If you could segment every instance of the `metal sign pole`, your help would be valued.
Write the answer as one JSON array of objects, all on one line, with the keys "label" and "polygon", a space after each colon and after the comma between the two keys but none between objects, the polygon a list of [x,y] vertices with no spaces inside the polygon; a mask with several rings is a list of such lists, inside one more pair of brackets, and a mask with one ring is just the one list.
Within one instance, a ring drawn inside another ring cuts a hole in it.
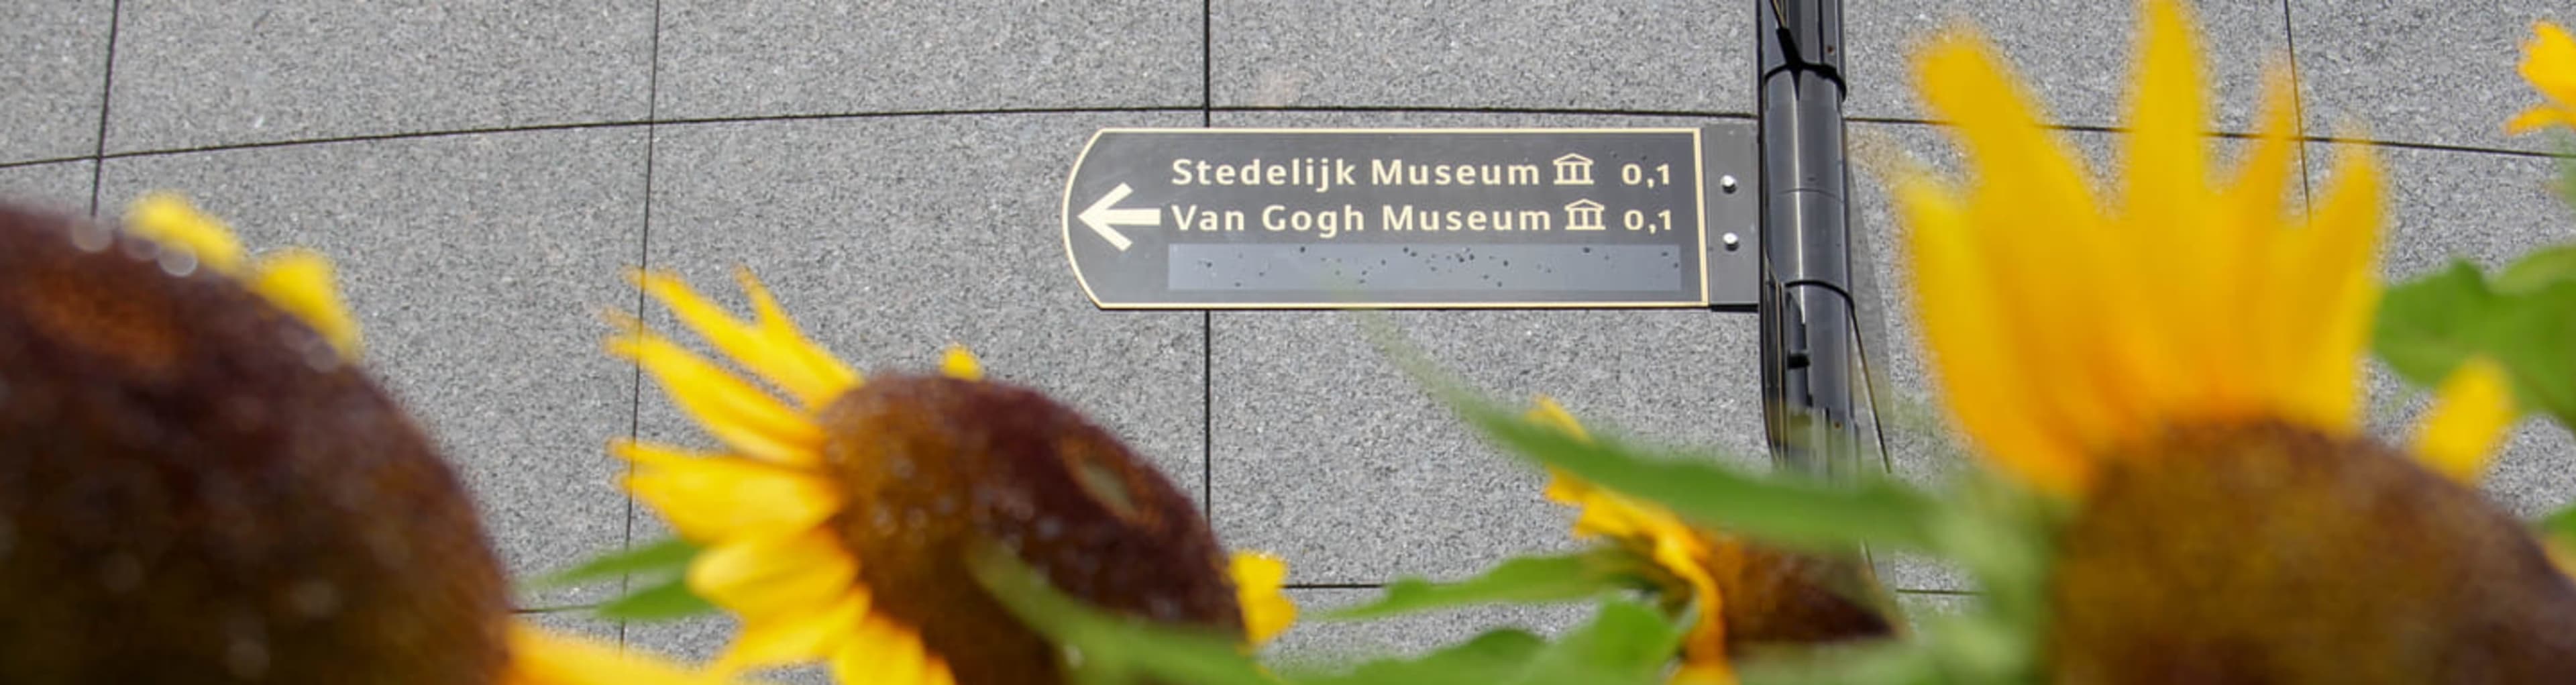
[{"label": "metal sign pole", "polygon": [[1829,462],[1855,454],[1859,436],[1853,414],[1855,304],[1851,295],[1843,109],[1842,0],[1756,0],[1759,50],[1758,69],[1763,261],[1758,309],[1762,324],[1761,350],[1767,438],[1777,465],[1825,475],[1848,466]]}]

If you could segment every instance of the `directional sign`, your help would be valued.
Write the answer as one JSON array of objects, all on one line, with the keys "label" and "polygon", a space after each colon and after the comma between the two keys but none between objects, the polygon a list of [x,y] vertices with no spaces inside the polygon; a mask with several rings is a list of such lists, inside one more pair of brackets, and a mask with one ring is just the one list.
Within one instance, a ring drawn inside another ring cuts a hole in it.
[{"label": "directional sign", "polygon": [[1751,305],[1755,267],[1754,192],[1750,124],[1664,129],[1105,129],[1095,134],[1074,166],[1063,200],[1063,237],[1077,281],[1104,308],[1520,307],[1686,307]]}]

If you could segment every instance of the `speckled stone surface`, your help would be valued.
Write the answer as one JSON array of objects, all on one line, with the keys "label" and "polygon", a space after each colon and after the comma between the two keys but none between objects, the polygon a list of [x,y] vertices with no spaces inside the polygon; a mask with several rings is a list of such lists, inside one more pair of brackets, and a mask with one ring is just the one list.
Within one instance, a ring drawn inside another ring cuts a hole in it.
[{"label": "speckled stone surface", "polygon": [[0,60],[0,83],[10,84],[0,92],[0,120],[9,122],[9,133],[0,136],[0,163],[85,156],[95,154],[114,3],[109,0],[14,2],[0,7],[0,45],[7,48],[8,57]]},{"label": "speckled stone surface", "polygon": [[1211,5],[1213,103],[1219,106],[1366,106],[1559,108],[1696,112],[1750,112],[1753,106],[1753,3],[1598,3],[1558,0],[1504,8],[1454,0],[1404,0],[1322,11],[1313,4],[1272,0],[1215,0]]},{"label": "speckled stone surface", "polygon": [[87,213],[94,177],[94,163],[88,160],[0,168],[0,199],[33,206],[48,211],[71,214]]},{"label": "speckled stone surface", "polygon": [[2330,0],[2288,0],[2310,135],[2518,150],[2552,150],[2547,135],[2505,136],[2502,126],[2511,116],[2543,100],[2516,71],[2534,21],[2551,20],[2565,27],[2576,21],[2576,7],[2557,0],[2502,0],[2474,3],[2404,0],[2359,3]]},{"label": "speckled stone surface", "polygon": [[[2096,126],[2125,126],[2129,107],[2128,83],[2135,72],[2135,3],[2049,0],[1851,0],[1844,8],[1850,95],[1846,114],[1857,117],[1934,119],[1920,101],[1912,58],[1940,30],[1971,22],[2038,97],[2051,123]],[[2206,0],[2190,3],[2204,52],[2202,70],[2217,85],[2209,106],[2215,130],[2250,131],[2260,104],[2265,64],[2290,66],[2290,47],[2282,4],[2274,0]]]},{"label": "speckled stone surface", "polygon": [[[1215,509],[1219,535],[1233,544],[1269,550],[1287,558],[1294,582],[1345,583],[1383,582],[1400,575],[1463,576],[1521,550],[1568,548],[1571,510],[1543,498],[1544,475],[1485,443],[1370,344],[1353,318],[1340,313],[1256,314],[1219,314],[1215,331]],[[1737,463],[1759,464],[1759,453],[1743,442],[1759,436],[1755,368],[1744,360],[1755,343],[1751,317],[1700,312],[1432,312],[1397,314],[1389,322],[1430,357],[1497,398],[1521,403],[1540,393],[1555,397],[1577,416],[1603,422],[1614,416],[1627,433],[1670,443],[1728,446]]]},{"label": "speckled stone surface", "polygon": [[1175,0],[939,2],[817,3],[798,0],[743,2],[675,1],[661,3],[660,110],[665,119],[902,111],[948,111],[997,108],[1196,107],[1202,103],[1202,4]]},{"label": "speckled stone surface", "polygon": [[244,143],[644,119],[650,104],[653,4],[648,0],[570,0],[364,3],[135,0],[121,3],[107,147],[109,151],[166,150]]}]

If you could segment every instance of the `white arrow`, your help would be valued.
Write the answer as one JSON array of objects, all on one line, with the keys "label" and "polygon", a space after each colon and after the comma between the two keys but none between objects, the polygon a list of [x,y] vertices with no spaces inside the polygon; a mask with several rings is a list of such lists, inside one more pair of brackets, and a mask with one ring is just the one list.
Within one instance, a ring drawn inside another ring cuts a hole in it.
[{"label": "white arrow", "polygon": [[1131,240],[1112,227],[1118,225],[1145,226],[1159,226],[1159,212],[1152,208],[1129,209],[1112,209],[1117,202],[1131,194],[1132,190],[1128,185],[1122,183],[1078,215],[1078,219],[1119,250],[1124,251],[1132,244]]}]

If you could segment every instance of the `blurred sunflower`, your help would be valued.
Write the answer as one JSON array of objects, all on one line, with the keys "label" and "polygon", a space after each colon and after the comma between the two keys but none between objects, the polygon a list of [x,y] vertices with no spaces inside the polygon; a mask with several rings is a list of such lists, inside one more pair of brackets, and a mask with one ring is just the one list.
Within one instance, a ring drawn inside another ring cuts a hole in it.
[{"label": "blurred sunflower", "polygon": [[2292,222],[2283,201],[2294,151],[2291,89],[2275,69],[2260,135],[2228,186],[2212,186],[2204,151],[2199,51],[2184,9],[2167,0],[2145,1],[2120,206],[2103,210],[2077,157],[2043,127],[2044,117],[1982,38],[1964,29],[1938,39],[1916,58],[1922,94],[1960,140],[1974,176],[1963,193],[1912,169],[1893,184],[1907,224],[1914,299],[1949,412],[1990,465],[2074,504],[2051,571],[2044,665],[2054,682],[2387,682],[2538,681],[2576,672],[2576,589],[2555,572],[2521,525],[2457,481],[2475,479],[2499,433],[2516,417],[2503,376],[2491,363],[2464,364],[2446,384],[2410,455],[2361,435],[2357,379],[2378,291],[2374,260],[2380,220],[2379,171],[2364,146],[2348,146],[2310,218]]},{"label": "blurred sunflower", "polygon": [[[1605,541],[1641,556],[1665,576],[1666,594],[1695,611],[1695,623],[1684,639],[1680,665],[1669,680],[1676,685],[1711,685],[1734,682],[1731,660],[1750,647],[1766,644],[1815,643],[1888,636],[1894,629],[1887,616],[1857,598],[1868,590],[1855,565],[1808,555],[1792,554],[1749,543],[1741,538],[1692,526],[1666,508],[1597,487],[1562,472],[1552,471],[1545,496],[1580,511],[1572,529],[1576,538]],[[1528,419],[1585,440],[1591,439],[1579,422],[1551,398],[1539,397]]]},{"label": "blurred sunflower", "polygon": [[782,399],[627,319],[609,348],[653,373],[675,403],[728,448],[722,454],[620,442],[611,451],[635,465],[625,487],[664,515],[683,538],[707,547],[686,572],[689,588],[740,618],[743,630],[715,666],[721,672],[821,661],[846,684],[1015,685],[1062,681],[1058,651],[986,594],[967,571],[970,550],[998,543],[1044,574],[1061,590],[1112,611],[1242,636],[1249,646],[1282,630],[1295,613],[1279,590],[1285,570],[1276,559],[1244,554],[1228,560],[1186,496],[1110,434],[1035,391],[984,379],[978,360],[961,348],[949,349],[940,375],[890,375],[869,382],[798,331],[766,289],[746,271],[737,274],[757,318],[739,321],[668,273],[639,274],[638,284],[708,343],[783,395]]},{"label": "blurred sunflower", "polygon": [[2548,100],[2520,113],[2506,124],[2507,134],[2521,134],[2554,125],[2576,129],[2576,40],[2565,28],[2543,20],[2534,24],[2534,37],[2525,43],[2525,57],[2520,66],[2520,74]]},{"label": "blurred sunflower", "polygon": [[174,194],[153,194],[134,204],[122,233],[102,224],[0,206],[0,607],[0,682],[28,685],[84,683],[505,683],[511,685],[708,682],[683,668],[534,628],[513,618],[503,577],[465,492],[415,422],[356,366],[358,330],[332,285],[330,261],[312,252],[290,251],[249,264],[230,230]]}]

